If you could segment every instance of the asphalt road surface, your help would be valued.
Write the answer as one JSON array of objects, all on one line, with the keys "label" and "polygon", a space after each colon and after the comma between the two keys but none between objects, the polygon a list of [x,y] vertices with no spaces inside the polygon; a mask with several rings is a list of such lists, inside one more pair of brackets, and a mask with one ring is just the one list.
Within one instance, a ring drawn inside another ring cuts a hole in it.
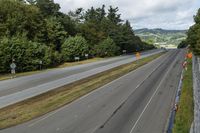
[{"label": "asphalt road surface", "polygon": [[57,110],[41,117],[20,125],[6,129],[0,131],[0,133],[161,133],[166,131],[166,126],[170,111],[172,109],[175,96],[180,78],[182,67],[181,65],[184,59],[185,50],[172,50],[159,58],[116,80],[104,86],[73,102],[72,103]]},{"label": "asphalt road surface", "polygon": [[[134,55],[128,55],[126,56],[121,56],[101,61],[82,65],[65,68],[57,69],[29,76],[21,77],[14,79],[4,81],[0,81],[0,108],[6,107],[7,106],[24,100],[38,95],[65,85],[79,80],[99,73],[110,69],[118,66],[124,64],[137,60],[136,59]],[[142,53],[141,59],[142,58],[161,52],[161,50],[152,50]]]}]

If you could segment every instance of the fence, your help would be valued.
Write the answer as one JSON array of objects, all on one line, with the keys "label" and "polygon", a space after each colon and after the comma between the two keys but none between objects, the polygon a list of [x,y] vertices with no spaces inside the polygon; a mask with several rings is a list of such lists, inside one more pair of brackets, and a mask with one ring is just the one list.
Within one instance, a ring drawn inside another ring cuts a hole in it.
[{"label": "fence", "polygon": [[200,57],[193,56],[193,81],[194,97],[194,119],[193,123],[191,127],[190,133],[200,133]]}]

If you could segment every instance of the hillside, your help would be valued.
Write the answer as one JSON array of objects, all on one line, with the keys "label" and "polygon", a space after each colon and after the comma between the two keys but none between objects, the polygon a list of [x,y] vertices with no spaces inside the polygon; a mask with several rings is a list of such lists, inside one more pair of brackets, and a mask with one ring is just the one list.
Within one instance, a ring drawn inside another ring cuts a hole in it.
[{"label": "hillside", "polygon": [[137,35],[145,42],[158,45],[158,46],[173,45],[177,46],[180,42],[186,38],[186,34],[187,30],[172,30],[156,29],[137,29],[139,30],[135,30],[135,34]]}]

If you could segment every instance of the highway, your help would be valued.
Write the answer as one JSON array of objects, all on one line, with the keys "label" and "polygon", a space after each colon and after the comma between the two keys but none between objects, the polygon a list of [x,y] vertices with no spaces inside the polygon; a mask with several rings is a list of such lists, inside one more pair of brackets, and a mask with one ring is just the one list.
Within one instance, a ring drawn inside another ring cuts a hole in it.
[{"label": "highway", "polygon": [[[57,88],[68,84],[79,80],[102,72],[113,68],[123,64],[129,63],[137,59],[135,57],[134,55],[127,55],[125,56],[121,56],[97,62],[81,65],[70,67],[57,69],[48,71],[38,74],[31,75],[29,76],[21,77],[14,79],[4,81],[0,81],[0,108],[2,108],[7,106],[24,100],[38,95]],[[142,58],[161,52],[161,50],[157,49],[159,50],[154,50],[143,52],[141,58]]]},{"label": "highway", "polygon": [[173,103],[179,82],[182,69],[182,63],[184,59],[186,51],[184,50],[170,50],[169,52],[157,59],[118,79],[104,86],[73,102],[72,103],[52,112],[23,124],[3,130],[0,130],[0,133],[161,133],[165,132],[170,111],[173,107]]}]

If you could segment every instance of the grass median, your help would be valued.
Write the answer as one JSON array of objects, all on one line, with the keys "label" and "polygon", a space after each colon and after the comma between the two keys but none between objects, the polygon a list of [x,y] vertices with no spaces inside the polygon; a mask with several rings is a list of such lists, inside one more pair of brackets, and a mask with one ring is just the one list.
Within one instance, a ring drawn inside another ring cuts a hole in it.
[{"label": "grass median", "polygon": [[184,72],[182,88],[182,93],[180,99],[179,108],[176,114],[174,126],[173,131],[173,133],[189,133],[191,125],[193,121],[194,106],[193,99],[193,85],[192,68],[192,60],[190,59],[188,59],[188,70]]},{"label": "grass median", "polygon": [[117,67],[112,69],[81,80],[56,89],[35,97],[13,105],[0,109],[0,129],[6,128],[12,126],[28,121],[32,119],[40,116],[57,109],[67,104],[68,104],[84,95],[110,82],[136,69],[141,66],[146,64],[151,61],[159,57],[165,53],[161,53],[154,55],[138,60],[134,62]]}]

